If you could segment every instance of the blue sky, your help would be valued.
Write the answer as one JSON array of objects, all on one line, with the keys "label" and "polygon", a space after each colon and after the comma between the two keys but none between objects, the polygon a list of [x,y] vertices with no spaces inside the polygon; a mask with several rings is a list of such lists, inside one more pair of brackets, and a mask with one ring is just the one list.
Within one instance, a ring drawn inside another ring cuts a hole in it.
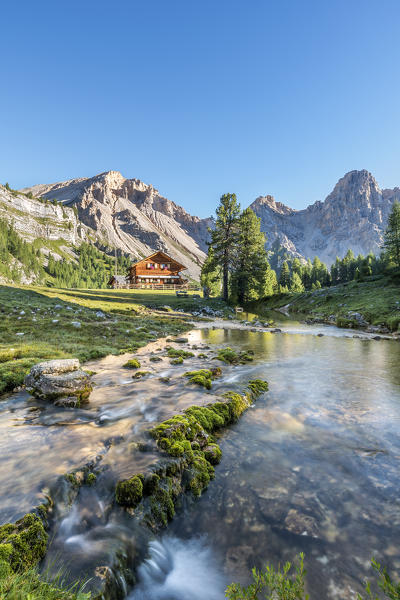
[{"label": "blue sky", "polygon": [[206,216],[213,212],[221,194],[234,191],[244,207],[260,195],[269,194],[296,209],[325,198],[339,178],[351,169],[370,169],[382,187],[400,186],[400,70],[400,2],[396,0],[199,0],[73,0],[16,2],[1,5],[2,33],[0,39],[0,180],[16,187],[93,175],[111,168],[154,185],[161,193],[195,214]]}]

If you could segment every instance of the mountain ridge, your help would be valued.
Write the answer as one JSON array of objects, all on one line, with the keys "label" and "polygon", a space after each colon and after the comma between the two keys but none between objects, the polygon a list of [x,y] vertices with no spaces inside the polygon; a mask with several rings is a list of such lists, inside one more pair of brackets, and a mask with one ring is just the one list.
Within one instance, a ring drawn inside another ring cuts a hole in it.
[{"label": "mountain ridge", "polygon": [[[77,239],[90,239],[94,236],[96,243],[118,248],[137,259],[158,250],[174,254],[178,260],[187,266],[189,275],[198,280],[202,263],[206,255],[209,236],[208,228],[213,226],[213,218],[200,218],[192,215],[182,207],[160,194],[156,188],[135,178],[127,179],[118,171],[110,170],[88,178],[83,177],[50,184],[40,184],[21,190],[22,194],[61,202],[67,211],[74,207],[78,220],[71,225]],[[249,205],[261,220],[261,228],[267,235],[267,248],[277,241],[293,255],[303,259],[313,259],[315,255],[330,265],[337,256],[343,256],[350,247],[355,254],[380,253],[384,231],[393,202],[400,199],[400,188],[386,189],[381,190],[376,180],[368,170],[351,170],[340,178],[328,196],[322,201],[318,200],[303,209],[296,210],[278,201],[271,195],[260,196]]]}]

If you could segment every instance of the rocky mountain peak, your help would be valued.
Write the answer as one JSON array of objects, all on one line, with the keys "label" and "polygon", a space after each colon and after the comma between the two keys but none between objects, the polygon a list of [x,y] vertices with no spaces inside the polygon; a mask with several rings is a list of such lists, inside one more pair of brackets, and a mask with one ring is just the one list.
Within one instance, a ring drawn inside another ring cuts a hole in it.
[{"label": "rocky mountain peak", "polygon": [[111,170],[102,173],[93,178],[100,181],[104,181],[105,184],[111,187],[120,187],[125,181],[125,177],[118,171]]},{"label": "rocky mountain peak", "polygon": [[330,195],[327,197],[326,201],[334,199],[352,199],[356,198],[359,200],[363,195],[366,199],[372,196],[381,194],[381,191],[376,180],[370,172],[366,170],[354,170],[347,173],[338,181]]},{"label": "rocky mountain peak", "polygon": [[267,195],[265,196],[261,196],[256,199],[249,207],[257,213],[258,209],[265,208],[270,209],[277,213],[282,214],[290,214],[294,212],[294,210],[284,204],[280,202],[275,201],[275,198],[271,195]]}]

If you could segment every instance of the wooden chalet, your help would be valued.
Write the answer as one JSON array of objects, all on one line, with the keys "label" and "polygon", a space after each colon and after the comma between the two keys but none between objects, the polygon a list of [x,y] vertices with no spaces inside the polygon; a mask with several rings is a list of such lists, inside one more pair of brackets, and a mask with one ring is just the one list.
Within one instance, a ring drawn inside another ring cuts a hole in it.
[{"label": "wooden chalet", "polygon": [[186,267],[162,251],[157,251],[151,255],[133,264],[130,268],[128,273],[127,280],[129,287],[145,287],[158,288],[177,289],[187,287],[189,281],[183,277],[181,271],[186,270]]}]

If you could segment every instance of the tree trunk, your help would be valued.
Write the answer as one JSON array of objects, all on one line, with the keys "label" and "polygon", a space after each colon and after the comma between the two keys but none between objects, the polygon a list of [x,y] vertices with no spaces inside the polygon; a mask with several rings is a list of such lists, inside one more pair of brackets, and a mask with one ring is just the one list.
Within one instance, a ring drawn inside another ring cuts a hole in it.
[{"label": "tree trunk", "polygon": [[223,266],[223,299],[226,301],[228,301],[229,290],[228,289],[228,267],[225,263]]}]

